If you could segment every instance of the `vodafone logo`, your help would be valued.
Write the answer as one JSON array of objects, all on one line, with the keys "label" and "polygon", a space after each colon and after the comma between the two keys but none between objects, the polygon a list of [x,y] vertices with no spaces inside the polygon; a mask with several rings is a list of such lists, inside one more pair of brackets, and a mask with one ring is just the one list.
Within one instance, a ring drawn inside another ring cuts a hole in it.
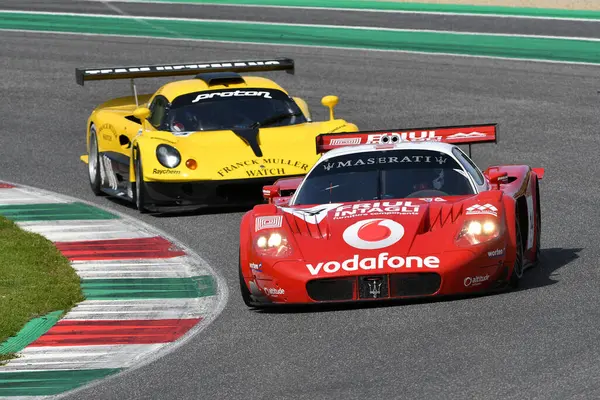
[{"label": "vodafone logo", "polygon": [[359,221],[347,227],[343,234],[344,241],[351,246],[356,248],[366,250],[379,249],[390,246],[398,242],[404,236],[404,227],[400,224],[390,219],[374,218]]}]

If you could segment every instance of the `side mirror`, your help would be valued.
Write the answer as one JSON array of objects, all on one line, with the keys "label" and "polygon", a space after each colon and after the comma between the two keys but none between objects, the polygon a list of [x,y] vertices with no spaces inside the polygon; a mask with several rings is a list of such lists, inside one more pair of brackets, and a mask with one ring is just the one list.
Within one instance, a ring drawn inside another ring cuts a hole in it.
[{"label": "side mirror", "polygon": [[328,107],[330,112],[330,120],[334,120],[334,107],[338,104],[339,100],[340,99],[336,96],[330,95],[322,98],[321,102],[323,106]]},{"label": "side mirror", "polygon": [[507,172],[493,171],[495,172],[490,172],[489,177],[490,183],[493,184],[497,185],[497,189],[501,188],[500,187],[500,184],[506,183],[508,180],[508,176]]},{"label": "side mirror", "polygon": [[145,107],[139,107],[135,109],[133,113],[133,116],[141,121],[143,121],[147,118],[148,118],[151,112],[149,108]]},{"label": "side mirror", "polygon": [[263,195],[264,199],[269,200],[271,200],[275,198],[280,197],[280,187],[276,185],[268,185],[263,187]]}]

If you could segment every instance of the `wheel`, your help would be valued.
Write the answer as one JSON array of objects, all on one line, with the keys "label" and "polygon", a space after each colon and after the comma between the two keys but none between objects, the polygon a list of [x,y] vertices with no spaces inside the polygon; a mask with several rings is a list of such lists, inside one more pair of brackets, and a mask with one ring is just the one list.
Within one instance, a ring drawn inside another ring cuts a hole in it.
[{"label": "wheel", "polygon": [[536,210],[537,216],[536,220],[535,239],[536,243],[535,252],[535,262],[537,265],[540,261],[541,253],[541,209],[539,193],[539,182],[536,185]]},{"label": "wheel", "polygon": [[514,265],[513,270],[511,276],[509,280],[509,286],[512,288],[517,288],[521,279],[523,275],[524,270],[523,249],[523,244],[519,221],[519,217],[517,214],[516,218],[516,222],[515,226],[516,230],[516,256]]},{"label": "wheel", "polygon": [[134,162],[135,178],[135,203],[137,208],[140,213],[146,213],[149,211],[145,208],[146,200],[146,196],[145,183],[143,177],[142,161],[138,150],[135,151],[137,155]]},{"label": "wheel", "polygon": [[247,287],[242,274],[241,269],[241,263],[239,263],[238,272],[239,270],[239,278],[240,290],[242,298],[246,306],[253,308],[255,305],[252,301],[251,295],[249,290]]},{"label": "wheel", "polygon": [[104,195],[101,189],[102,180],[101,177],[101,168],[102,168],[99,155],[97,139],[96,129],[93,123],[90,128],[90,137],[88,157],[88,166],[89,178],[90,186],[94,194],[98,196]]}]

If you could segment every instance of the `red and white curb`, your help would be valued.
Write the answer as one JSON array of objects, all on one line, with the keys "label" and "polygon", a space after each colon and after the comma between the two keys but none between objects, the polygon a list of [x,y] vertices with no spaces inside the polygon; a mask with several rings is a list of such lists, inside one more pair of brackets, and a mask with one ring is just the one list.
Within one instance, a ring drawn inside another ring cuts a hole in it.
[{"label": "red and white curb", "polygon": [[[216,288],[212,294],[190,295],[188,287],[181,289],[184,295],[159,298],[145,297],[125,288],[131,296],[107,295],[107,298],[86,299],[71,310],[50,330],[19,352],[17,358],[0,367],[0,390],[4,377],[13,376],[15,372],[30,373],[45,371],[105,370],[112,369],[118,371],[106,379],[122,374],[154,361],[179,347],[210,324],[224,309],[228,296],[227,286],[223,278],[203,259],[184,244],[148,224],[111,209],[70,197],[22,185],[0,182],[0,216],[2,206],[56,205],[82,203],[115,215],[118,219],[64,219],[40,220],[14,221],[23,229],[40,234],[57,244],[58,248],[70,259],[84,286],[104,282],[114,283],[118,294],[121,282],[141,283],[142,291],[147,283],[160,282],[177,282],[211,277]],[[95,380],[53,395],[69,394],[100,382]],[[168,249],[157,250],[155,255],[143,253],[146,242],[149,247],[168,244]],[[8,395],[10,399],[49,398],[35,394]],[[104,289],[98,289],[101,297]]]}]

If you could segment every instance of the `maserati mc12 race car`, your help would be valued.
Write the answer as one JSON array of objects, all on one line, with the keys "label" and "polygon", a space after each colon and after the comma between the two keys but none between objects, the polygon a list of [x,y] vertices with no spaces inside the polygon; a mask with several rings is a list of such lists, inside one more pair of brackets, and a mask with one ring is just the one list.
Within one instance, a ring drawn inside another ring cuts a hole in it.
[{"label": "maserati mc12 race car", "polygon": [[[304,178],[282,179],[264,188],[263,195],[270,203],[257,205],[243,216],[240,229],[239,273],[241,294],[247,306],[364,301],[464,294],[490,290],[505,290],[517,286],[524,270],[539,261],[541,224],[539,184],[545,169],[519,165],[491,166],[482,172],[470,158],[471,144],[497,141],[497,124],[482,125],[325,134],[317,137],[316,145],[322,156]],[[469,156],[459,148],[461,144],[469,144]]]},{"label": "maserati mc12 race car", "polygon": [[[321,103],[329,109],[330,120],[314,122],[306,102],[300,98],[291,96],[275,82],[264,77],[239,75],[243,73],[283,70],[289,73],[294,73],[294,60],[283,58],[279,59],[149,65],[130,67],[86,68],[76,69],[76,82],[82,86],[87,81],[114,79],[131,79],[133,95],[109,100],[94,109],[87,122],[87,154],[81,157],[88,165],[90,186],[95,194],[109,194],[133,201],[141,212],[157,210],[174,206],[179,209],[207,204],[242,203],[260,198],[261,187],[283,177],[305,175],[319,157],[314,148],[315,137],[322,133],[359,130],[355,125],[334,117],[334,108],[338,101],[337,96],[325,96]],[[138,95],[134,78],[196,75],[190,79],[168,82],[152,94]]]}]

